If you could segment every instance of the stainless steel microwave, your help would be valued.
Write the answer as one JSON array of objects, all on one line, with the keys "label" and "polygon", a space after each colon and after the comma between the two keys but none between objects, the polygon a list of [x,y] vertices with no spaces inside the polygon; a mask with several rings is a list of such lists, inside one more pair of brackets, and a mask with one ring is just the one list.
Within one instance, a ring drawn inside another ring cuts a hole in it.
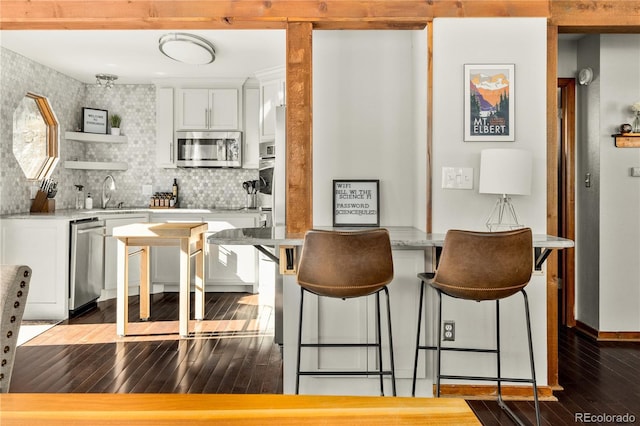
[{"label": "stainless steel microwave", "polygon": [[180,131],[176,133],[176,165],[179,167],[220,167],[237,168],[242,167],[242,132],[236,131],[222,132],[218,131],[212,132]]}]

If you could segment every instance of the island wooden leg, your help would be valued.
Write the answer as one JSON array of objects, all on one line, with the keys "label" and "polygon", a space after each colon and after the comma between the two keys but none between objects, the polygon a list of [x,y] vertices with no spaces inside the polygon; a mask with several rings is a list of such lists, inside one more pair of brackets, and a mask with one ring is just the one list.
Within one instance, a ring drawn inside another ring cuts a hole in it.
[{"label": "island wooden leg", "polygon": [[141,247],[140,256],[140,293],[139,297],[140,309],[140,319],[146,321],[150,319],[150,289],[149,270],[150,266],[149,255],[150,251],[149,246]]},{"label": "island wooden leg", "polygon": [[196,247],[195,276],[195,320],[204,320],[205,294],[204,271],[204,233],[202,233],[199,239]]},{"label": "island wooden leg", "polygon": [[188,337],[188,334],[190,310],[190,249],[189,238],[180,238],[180,266],[179,311],[179,334],[183,337]]},{"label": "island wooden leg", "polygon": [[124,240],[118,239],[117,244],[117,296],[116,329],[117,335],[122,336],[126,336],[128,323],[128,251],[126,242]]}]

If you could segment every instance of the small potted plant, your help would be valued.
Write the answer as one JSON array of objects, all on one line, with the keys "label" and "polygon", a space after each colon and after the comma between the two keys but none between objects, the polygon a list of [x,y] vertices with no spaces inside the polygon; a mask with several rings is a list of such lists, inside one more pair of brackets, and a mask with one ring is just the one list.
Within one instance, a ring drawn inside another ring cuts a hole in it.
[{"label": "small potted plant", "polygon": [[109,119],[110,119],[111,130],[111,134],[114,135],[119,135],[120,133],[120,127],[122,119],[120,115],[114,113],[110,115]]}]

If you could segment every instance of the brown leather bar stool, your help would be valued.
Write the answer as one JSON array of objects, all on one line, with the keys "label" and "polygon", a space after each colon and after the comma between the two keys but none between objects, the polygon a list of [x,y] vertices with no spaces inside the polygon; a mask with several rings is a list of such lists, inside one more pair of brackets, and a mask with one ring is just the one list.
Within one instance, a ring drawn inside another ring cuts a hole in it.
[{"label": "brown leather bar stool", "polygon": [[[437,351],[436,366],[436,393],[439,398],[441,379],[474,380],[492,380],[497,382],[498,404],[517,424],[524,424],[505,403],[502,397],[501,382],[532,383],[537,422],[540,426],[540,414],[535,373],[528,298],[524,288],[530,280],[533,266],[533,255],[532,234],[529,228],[500,232],[477,232],[457,230],[451,230],[447,232],[441,256],[435,273],[418,273],[421,283],[412,393],[415,394],[418,358],[420,350],[433,350]],[[489,349],[442,347],[442,294],[455,298],[479,301],[496,301],[496,349]],[[500,300],[519,292],[523,295],[527,332],[531,373],[531,379],[502,377],[501,370],[500,341]],[[441,374],[441,356],[443,351],[479,352],[496,354],[497,364],[497,377],[447,375]],[[420,345],[420,331],[423,302],[426,284],[434,288],[438,296],[438,329],[436,346]]]},{"label": "brown leather bar stool", "polygon": [[[344,375],[379,375],[380,391],[384,396],[383,376],[391,376],[393,396],[396,396],[395,375],[389,294],[387,286],[393,279],[393,262],[389,234],[385,228],[359,231],[331,231],[311,230],[306,233],[298,267],[297,281],[301,288],[298,336],[296,384],[296,394],[299,393],[300,376],[305,375],[325,376]],[[376,294],[376,343],[302,343],[302,336],[304,299],[305,292],[309,292],[318,296],[344,299],[361,297]],[[378,348],[378,371],[300,371],[301,348],[313,348],[330,347],[335,348],[340,347],[349,348],[357,347]],[[380,294],[383,290],[386,295],[390,369],[383,370],[380,304]]]}]

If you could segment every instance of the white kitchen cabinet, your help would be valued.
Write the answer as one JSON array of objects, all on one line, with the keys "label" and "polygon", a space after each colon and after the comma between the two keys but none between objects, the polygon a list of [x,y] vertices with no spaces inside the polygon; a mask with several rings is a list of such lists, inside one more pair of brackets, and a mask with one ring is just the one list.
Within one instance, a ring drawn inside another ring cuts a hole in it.
[{"label": "white kitchen cabinet", "polygon": [[[205,244],[205,283],[206,291],[213,292],[256,292],[258,287],[258,256],[255,248],[251,246],[221,246]],[[161,223],[170,222],[208,222],[208,235],[223,229],[258,226],[259,220],[259,214],[234,213],[196,214],[186,214],[177,212],[164,214],[160,213],[151,213],[149,221]],[[179,283],[179,247],[159,247],[153,246],[151,250],[151,281],[154,292],[169,291],[178,291]],[[191,282],[195,283],[195,263],[192,258],[191,271]]]},{"label": "white kitchen cabinet", "polygon": [[[140,215],[134,215],[124,218],[120,217],[116,218],[105,218],[105,239],[104,262],[105,273],[103,290],[99,301],[116,298],[117,292],[117,239],[112,236],[114,227],[122,226],[137,223],[144,223],[148,222],[148,217],[145,213]],[[130,287],[138,287],[140,282],[140,256],[131,256],[129,262],[129,283]],[[133,288],[129,290],[129,294],[138,294],[138,288]],[[129,252],[137,251],[137,247],[130,247]]]},{"label": "white kitchen cabinet", "polygon": [[285,67],[277,67],[265,70],[256,73],[256,77],[260,83],[260,114],[259,118],[260,132],[260,142],[269,142],[275,140],[276,117],[276,107],[285,105],[286,101],[285,83],[286,79]]},{"label": "white kitchen cabinet", "polygon": [[239,101],[239,89],[235,88],[183,88],[178,90],[177,109],[176,108],[178,130],[239,130],[239,109],[241,105]]},{"label": "white kitchen cabinet", "polygon": [[285,78],[279,78],[274,80],[262,81],[260,87],[260,141],[262,142],[275,140],[276,118],[276,107],[281,106],[285,104]]},{"label": "white kitchen cabinet", "polygon": [[156,87],[156,166],[163,168],[175,168],[174,151],[174,89],[171,87]]},{"label": "white kitchen cabinet", "polygon": [[[253,246],[241,245],[228,245],[220,246],[207,243],[205,251],[205,284],[207,290],[217,292],[228,291],[257,293],[258,289],[259,274],[258,269],[258,256],[257,251]],[[204,220],[208,223],[208,230],[207,237],[213,233],[225,229],[253,227],[258,226],[259,214],[228,217],[220,216],[205,216]]]},{"label": "white kitchen cabinet", "polygon": [[65,320],[68,316],[69,244],[69,219],[28,219],[3,219],[0,224],[1,245],[0,250],[2,264],[28,265],[32,270],[32,276],[24,314],[24,320]]},{"label": "white kitchen cabinet", "polygon": [[244,91],[244,133],[243,159],[243,168],[250,169],[257,169],[259,166],[259,153],[260,131],[260,89],[257,81],[255,85],[248,83],[245,84]]},{"label": "white kitchen cabinet", "polygon": [[[173,246],[164,247],[160,246],[151,246],[151,252],[150,269],[152,292],[173,291],[179,291],[180,276],[179,247]],[[176,213],[150,213],[149,222],[158,223],[181,223],[190,222],[203,223],[202,214],[174,212]],[[194,283],[195,271],[195,259],[191,258],[191,282]]]}]

